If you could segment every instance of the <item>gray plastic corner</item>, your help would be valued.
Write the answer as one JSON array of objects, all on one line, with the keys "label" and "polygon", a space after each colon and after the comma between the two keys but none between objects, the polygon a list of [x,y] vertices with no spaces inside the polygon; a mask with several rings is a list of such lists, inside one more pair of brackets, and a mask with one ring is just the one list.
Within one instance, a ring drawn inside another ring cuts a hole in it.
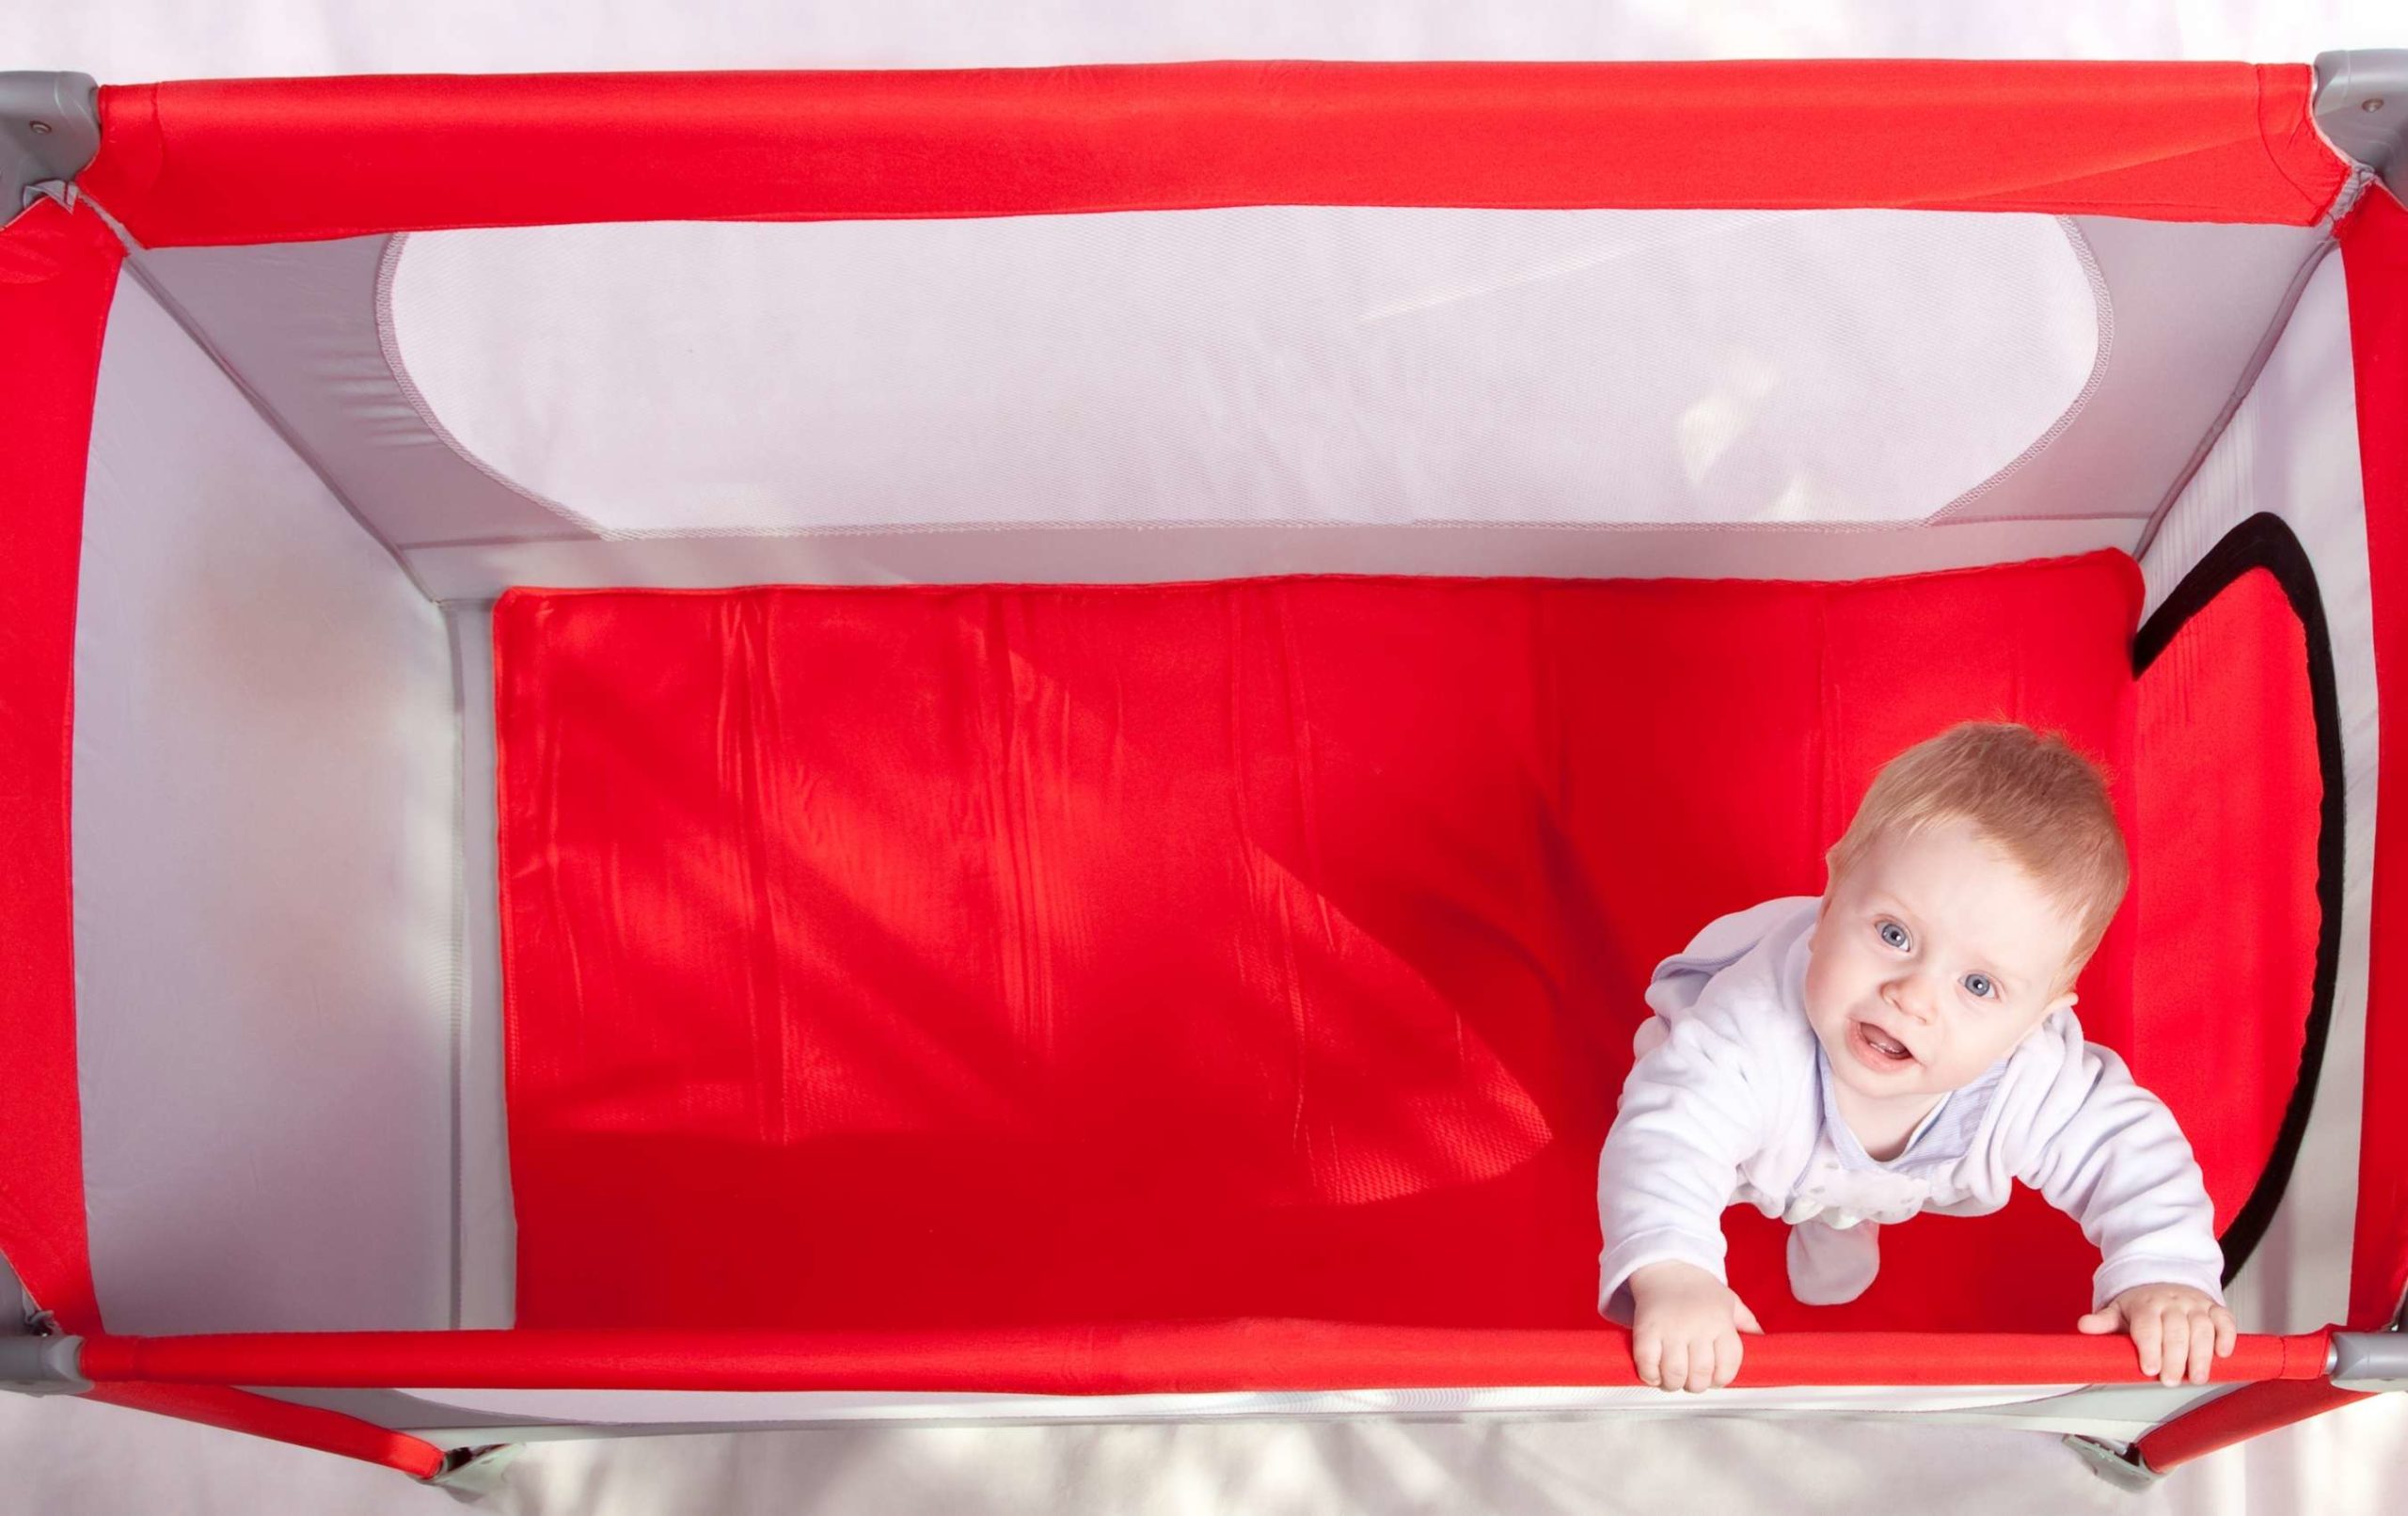
[{"label": "gray plastic corner", "polygon": [[14,216],[40,194],[65,200],[68,187],[94,158],[101,143],[96,81],[88,74],[55,71],[0,71],[0,222]]},{"label": "gray plastic corner", "polygon": [[2383,180],[2396,196],[2408,202],[2408,49],[2334,51],[2320,55],[2314,63],[2318,86],[2313,110],[2320,130],[2339,150]]},{"label": "gray plastic corner", "polygon": [[2083,1435],[2067,1435],[2063,1440],[2083,1461],[2092,1472],[2118,1490],[2135,1493],[2145,1492],[2156,1484],[2163,1476],[2148,1467],[2132,1445],[2118,1445]]},{"label": "gray plastic corner", "polygon": [[29,1293],[24,1289],[22,1283],[4,1252],[0,1252],[0,1334],[15,1330],[10,1323],[30,1320],[35,1315],[38,1308]]},{"label": "gray plastic corner", "polygon": [[2336,1334],[2333,1339],[2332,1366],[2328,1377],[2336,1387],[2353,1391],[2375,1392],[2408,1390],[2408,1334],[2398,1332]]},{"label": "gray plastic corner", "polygon": [[94,1386],[80,1374],[80,1336],[0,1336],[0,1389],[31,1395],[83,1395]]},{"label": "gray plastic corner", "polygon": [[447,1490],[454,1498],[468,1504],[477,1504],[499,1489],[510,1465],[525,1451],[522,1444],[502,1444],[455,1450],[447,1456],[442,1469],[423,1482]]}]

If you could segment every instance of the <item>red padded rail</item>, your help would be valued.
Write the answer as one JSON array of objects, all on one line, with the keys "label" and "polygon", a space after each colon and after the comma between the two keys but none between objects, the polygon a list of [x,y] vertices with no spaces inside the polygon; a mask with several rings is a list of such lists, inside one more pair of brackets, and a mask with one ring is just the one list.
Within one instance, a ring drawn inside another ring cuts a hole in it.
[{"label": "red padded rail", "polygon": [[0,231],[0,415],[9,418],[10,435],[0,519],[0,1047],[8,1050],[12,1087],[0,1104],[0,1246],[36,1301],[73,1331],[100,1326],[87,1253],[77,1078],[71,811],[74,644],[86,472],[103,336],[123,254],[118,240],[88,208],[73,213],[39,198]]},{"label": "red padded rail", "polygon": [[961,216],[1283,204],[1682,208],[1919,207],[2312,226],[2342,189],[2347,165],[2314,130],[2310,68],[2234,63],[1823,59],[1612,64],[1231,62],[1005,70],[350,77],[178,82],[102,90],[103,148],[81,184],[149,246],[283,242],[423,229],[643,220]]},{"label": "red padded rail", "polygon": [[2244,1386],[2161,1425],[2134,1445],[2134,1451],[2147,1469],[2161,1474],[2251,1438],[2310,1418],[2367,1398],[2367,1393],[2340,1389],[2327,1382],[2276,1381]]},{"label": "red padded rail", "polygon": [[157,1382],[139,1376],[108,1376],[88,1396],[94,1400],[261,1437],[388,1467],[422,1480],[431,1478],[444,1468],[445,1452],[423,1439],[335,1412],[295,1404],[229,1386],[230,1382],[211,1374],[182,1382]]},{"label": "red padded rail", "polygon": [[[2393,819],[2375,837],[2359,1182],[2348,1324],[2374,1330],[2393,1321],[2408,1290],[2408,845],[2397,819],[2408,813],[2408,740],[2381,743],[2375,814]],[[2380,699],[2396,714],[2408,695],[2408,211],[2377,183],[2338,229],[2347,280],[2373,618],[2374,655]]]},{"label": "red padded rail", "polygon": [[[121,1379],[301,1387],[547,1388],[769,1391],[964,1391],[1065,1395],[1538,1385],[1636,1386],[1626,1334],[1606,1326],[1580,1331],[1467,1332],[1285,1320],[1072,1325],[950,1333],[715,1333],[505,1331],[94,1337],[84,1344],[82,1371],[98,1383]],[[1740,1385],[1987,1385],[2142,1382],[2130,1341],[2075,1334],[1804,1333],[1750,1338]],[[2321,1333],[2290,1336],[2245,1335],[2213,1371],[2220,1382],[2321,1378],[2330,1340]]]}]

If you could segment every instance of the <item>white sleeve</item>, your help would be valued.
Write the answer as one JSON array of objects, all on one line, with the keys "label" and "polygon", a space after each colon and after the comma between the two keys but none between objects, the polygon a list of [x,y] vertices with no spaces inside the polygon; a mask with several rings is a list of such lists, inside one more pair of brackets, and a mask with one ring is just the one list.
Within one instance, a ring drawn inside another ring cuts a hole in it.
[{"label": "white sleeve", "polygon": [[2094,1310],[2137,1285],[2168,1284],[2194,1287],[2221,1303],[2223,1258],[2201,1171],[2173,1115],[2158,1098],[2133,1082],[2117,1054],[2082,1040],[2077,1027],[2067,1032],[2045,1026],[2036,1035],[2063,1041],[2063,1060],[2036,1100],[2019,1102],[2003,1115],[2002,1133],[2014,1176],[2039,1191],[2051,1204],[2073,1216],[2103,1257],[2094,1279]]},{"label": "white sleeve", "polygon": [[1636,1062],[1624,1086],[1619,1110],[1601,1152],[1598,1191],[1602,1235],[1600,1309],[1610,1320],[1628,1325],[1632,1307],[1625,1283],[1633,1271],[1651,1263],[1677,1259],[1726,1279],[1720,1217],[1738,1186],[1741,1164],[1762,1147],[1764,1129],[1779,1102],[1759,1071],[1751,1078],[1751,1052],[1727,1017],[1703,1010],[1675,1019],[1668,1034]]}]

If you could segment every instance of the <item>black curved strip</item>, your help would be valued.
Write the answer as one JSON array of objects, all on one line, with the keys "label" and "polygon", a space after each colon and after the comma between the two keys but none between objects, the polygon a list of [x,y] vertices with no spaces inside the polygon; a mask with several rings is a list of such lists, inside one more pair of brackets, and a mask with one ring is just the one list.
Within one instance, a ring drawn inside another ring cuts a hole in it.
[{"label": "black curved strip", "polygon": [[2223,1235],[2224,1282],[2230,1285],[2262,1239],[2287,1189],[2311,1113],[2329,1034],[2337,981],[2344,855],[2345,813],[2339,711],[2329,632],[2311,564],[2296,536],[2279,517],[2259,513],[2232,529],[2184,577],[2135,637],[2132,657],[2136,678],[2145,674],[2187,623],[2245,572],[2264,567],[2280,586],[2303,627],[2321,786],[2316,892],[2321,917],[2310,1001],[2299,1069],[2273,1149],[2248,1198]]}]

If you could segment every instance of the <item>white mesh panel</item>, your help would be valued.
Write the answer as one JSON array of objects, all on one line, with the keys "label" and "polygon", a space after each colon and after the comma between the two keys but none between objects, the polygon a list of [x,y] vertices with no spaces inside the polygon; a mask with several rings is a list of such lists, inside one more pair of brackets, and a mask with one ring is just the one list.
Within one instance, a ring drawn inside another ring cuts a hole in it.
[{"label": "white mesh panel", "polygon": [[75,654],[72,821],[79,1091],[91,1269],[106,1325],[123,1333],[443,1327],[452,1323],[452,918],[457,746],[452,683],[441,617],[139,284],[119,283],[99,376],[85,514]]},{"label": "white mesh panel", "polygon": [[811,224],[651,224],[453,231],[407,238],[386,272],[387,345],[434,422],[499,477],[612,535],[988,523],[1321,522],[1915,522],[1984,484],[2078,408],[2102,359],[2107,310],[2071,229],[2051,217],[1900,213],[1544,212],[1275,207],[1078,216]]},{"label": "white mesh panel", "polygon": [[[2284,1197],[2262,1240],[2226,1296],[2247,1331],[2305,1333],[2346,1315],[2361,1128],[2379,726],[2370,589],[2344,262],[2333,256],[2318,266],[2256,384],[2171,509],[2142,560],[2150,614],[2226,533],[2258,511],[2278,514],[2295,533],[2312,565],[2331,640],[2343,762],[2345,853],[2337,980],[2327,1045],[2311,1116]],[[2235,860],[2236,878],[2247,882],[2245,861]]]}]

